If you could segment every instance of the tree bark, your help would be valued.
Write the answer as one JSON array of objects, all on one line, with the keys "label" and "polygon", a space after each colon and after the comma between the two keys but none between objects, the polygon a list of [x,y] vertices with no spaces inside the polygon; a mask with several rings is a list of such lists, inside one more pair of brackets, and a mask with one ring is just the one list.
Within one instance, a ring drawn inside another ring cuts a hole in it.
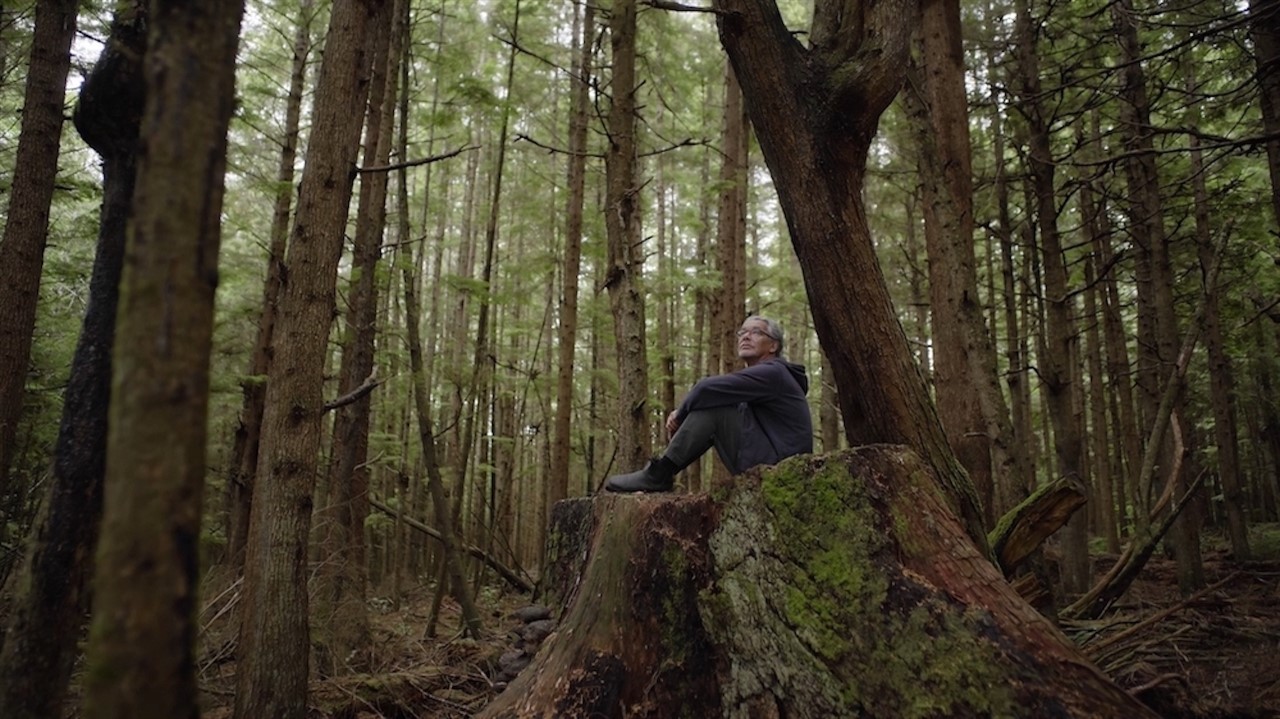
[{"label": "tree bark", "polygon": [[[1066,259],[1058,227],[1057,198],[1055,192],[1055,169],[1050,132],[1050,118],[1045,117],[1041,94],[1037,49],[1028,1],[1024,0],[1017,7],[1016,29],[1022,112],[1028,119],[1028,154],[1044,272],[1045,336],[1043,350],[1039,353],[1038,364],[1052,425],[1057,474],[1073,482],[1084,482],[1084,429],[1075,410],[1078,373],[1074,372],[1071,361],[1078,341],[1074,320],[1074,295],[1069,291]],[[1064,539],[1063,586],[1068,593],[1084,592],[1089,581],[1087,522],[1082,514],[1068,523]]]},{"label": "tree bark", "polygon": [[47,496],[31,537],[27,559],[17,576],[16,591],[0,654],[0,716],[18,719],[62,716],[63,704],[89,605],[88,587],[101,519],[114,337],[127,222],[135,185],[139,127],[145,94],[140,61],[146,50],[145,16],[140,3],[121,7],[113,19],[109,40],[82,88],[73,119],[82,137],[102,157],[103,193],[97,244],[87,307],[68,380]]},{"label": "tree bark", "polygon": [[1268,138],[1266,148],[1271,186],[1271,201],[1274,220],[1280,224],[1280,5],[1270,0],[1251,0],[1249,4],[1250,36],[1253,41],[1257,68],[1256,78],[1259,90],[1259,101],[1265,132]]},{"label": "tree bark", "polygon": [[146,99],[140,132],[139,162],[123,272],[115,347],[102,528],[94,579],[94,615],[87,650],[83,711],[86,717],[198,717],[195,647],[201,508],[205,479],[209,377],[228,128],[235,104],[234,80],[243,0],[212,0],[198,4],[165,0],[149,3],[147,51],[143,63]]},{"label": "tree bark", "polygon": [[[319,670],[327,675],[368,670],[371,635],[366,607],[367,561],[364,538],[370,471],[367,465],[372,398],[366,393],[334,411],[327,481],[327,499],[320,511],[322,527],[321,550],[325,560],[317,571],[316,605],[313,615],[316,636],[313,640]],[[348,285],[342,357],[339,368],[338,396],[347,396],[375,374],[374,349],[378,318],[377,268],[380,261],[386,216],[388,172],[361,173],[353,253],[352,277]],[[389,163],[400,55],[398,38],[393,37],[393,19],[400,17],[395,6],[404,0],[390,0],[382,5],[370,28],[371,79],[364,133],[364,166],[381,168]]]},{"label": "tree bark", "polygon": [[[929,0],[923,3],[921,30],[922,62],[907,98],[915,121],[927,244],[934,355],[934,384],[940,418],[961,464],[965,466],[982,501],[988,526],[994,524],[995,486],[1017,472],[1008,443],[1013,436],[1007,407],[999,390],[994,351],[978,293],[974,248],[972,168],[959,1],[955,0]],[[1025,484],[1026,476],[1013,480]]]},{"label": "tree bark", "polygon": [[[48,0],[37,3],[21,122],[3,236],[0,240],[0,327],[0,502],[11,490],[10,473],[31,352],[45,248],[48,240],[50,209],[54,192],[64,115],[66,81],[70,66],[70,46],[76,30],[78,0]],[[7,517],[0,516],[0,540],[7,534]]]},{"label": "tree bark", "polygon": [[618,462],[625,472],[640,468],[649,458],[652,444],[648,398],[648,380],[643,271],[644,258],[641,246],[639,188],[636,183],[636,78],[636,0],[616,0],[610,14],[609,29],[612,52],[611,101],[608,119],[608,148],[606,154],[606,178],[605,222],[608,241],[607,275],[605,279],[613,317],[618,368]]},{"label": "tree bark", "polygon": [[285,104],[284,133],[276,176],[278,188],[274,199],[267,272],[262,291],[262,304],[247,378],[242,387],[242,405],[228,466],[227,501],[227,562],[238,570],[243,568],[256,468],[261,440],[262,420],[266,391],[265,381],[269,371],[272,354],[272,341],[293,203],[295,170],[302,104],[311,45],[311,25],[314,15],[313,0],[300,0],[294,38],[291,72]]},{"label": "tree bark", "polygon": [[310,643],[308,622],[307,553],[323,408],[323,371],[330,324],[334,313],[336,272],[342,249],[363,112],[368,90],[370,57],[366,39],[370,23],[384,0],[337,0],[332,9],[325,53],[316,87],[315,112],[287,256],[274,343],[276,352],[269,374],[246,560],[234,715],[239,719],[301,718],[305,712]]},{"label": "tree bark", "polygon": [[[1177,359],[1179,339],[1170,242],[1164,227],[1164,214],[1155,155],[1151,113],[1133,4],[1131,0],[1120,0],[1111,6],[1115,34],[1124,64],[1122,71],[1120,131],[1127,157],[1124,165],[1130,203],[1129,210],[1134,242],[1138,251],[1139,362],[1138,375],[1145,420],[1149,432],[1165,384]],[[1193,516],[1183,515],[1170,532],[1170,543],[1174,551],[1180,589],[1186,594],[1205,585],[1199,542],[1199,524]],[[1186,491],[1187,477],[1167,474],[1170,467],[1182,464],[1174,453],[1170,438],[1167,434],[1159,459],[1157,476]],[[1174,417],[1183,415],[1181,398],[1175,398]],[[1136,516],[1142,517],[1149,506],[1135,509]]]},{"label": "tree bark", "polygon": [[520,676],[479,717],[663,717],[672,716],[781,717],[1069,716],[1088,717],[1155,717],[1153,713],[1100,674],[1049,621],[1022,601],[966,536],[930,466],[907,448],[881,445],[813,458],[794,458],[772,468],[747,473],[713,493],[674,497],[602,497],[560,503],[551,539],[556,562],[545,577],[550,595],[564,605],[558,628]]},{"label": "tree bark", "polygon": [[569,496],[571,425],[574,395],[574,372],[578,325],[579,276],[581,272],[587,136],[587,115],[592,66],[592,45],[595,33],[595,5],[590,2],[582,2],[582,29],[577,44],[576,75],[571,93],[565,239],[557,342],[558,352],[554,437],[546,500],[547,512],[559,501]]},{"label": "tree bark", "polygon": [[804,48],[784,24],[775,4],[767,0],[715,0],[720,37],[742,87],[753,127],[774,181],[802,271],[819,338],[832,363],[849,445],[885,442],[909,445],[936,468],[976,544],[985,551],[986,539],[980,501],[951,450],[892,305],[868,227],[862,195],[867,155],[880,116],[902,85],[912,24],[903,20],[918,16],[919,4],[910,0],[881,0],[857,4],[859,11],[841,10],[842,3],[822,2],[816,6],[810,48]]}]

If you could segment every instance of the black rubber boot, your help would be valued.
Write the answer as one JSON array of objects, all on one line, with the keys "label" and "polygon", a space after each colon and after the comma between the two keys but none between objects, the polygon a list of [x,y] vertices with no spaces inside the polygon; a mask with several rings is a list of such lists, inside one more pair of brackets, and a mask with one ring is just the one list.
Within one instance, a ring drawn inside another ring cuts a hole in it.
[{"label": "black rubber boot", "polygon": [[648,462],[645,468],[634,472],[609,477],[604,486],[605,490],[613,492],[668,492],[673,488],[673,480],[678,468],[666,456]]}]

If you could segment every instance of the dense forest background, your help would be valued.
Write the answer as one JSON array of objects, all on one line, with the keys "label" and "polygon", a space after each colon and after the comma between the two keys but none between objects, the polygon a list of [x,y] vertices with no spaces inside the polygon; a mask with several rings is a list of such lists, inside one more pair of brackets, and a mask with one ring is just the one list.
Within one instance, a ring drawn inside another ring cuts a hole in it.
[{"label": "dense forest background", "polygon": [[[388,1],[358,34],[335,20],[344,2],[249,0],[239,27],[208,357],[207,434],[196,523],[205,598],[233,609],[240,574],[269,536],[252,528],[250,510],[292,513],[278,525],[307,537],[305,566],[287,570],[266,560],[248,574],[295,571],[309,589],[314,669],[328,675],[370,666],[370,608],[393,607],[424,586],[451,587],[467,629],[480,626],[473,595],[531,588],[543,571],[548,515],[557,500],[586,494],[663,445],[662,421],[697,377],[734,368],[732,332],[748,313],[776,318],[787,331],[786,356],[809,367],[818,451],[835,451],[859,436],[823,350],[788,226],[709,11],[669,2]],[[1226,546],[1237,560],[1274,551],[1280,487],[1280,2],[1097,0],[924,3],[959,11],[923,28],[902,88],[871,142],[862,196],[884,283],[957,455],[975,482],[987,528],[1037,490],[1065,477],[1089,500],[1049,547],[1051,592],[1065,607],[1090,589],[1094,556],[1147,540],[1173,504],[1182,509],[1165,540],[1184,594],[1206,586],[1202,552]],[[56,171],[34,263],[1,265],[7,286],[39,277],[25,357],[15,294],[0,314],[7,376],[0,397],[0,568],[13,598],[26,555],[60,528],[44,519],[69,424],[99,409],[65,409],[105,222],[103,149],[66,120],[55,133]],[[0,12],[0,191],[8,211],[1,255],[18,255],[21,143],[41,36],[36,2],[3,2]],[[259,446],[284,456],[285,384],[268,390],[271,363],[301,346],[318,349],[320,380],[302,388],[324,401],[310,459],[263,491]],[[99,60],[138,35],[135,3],[54,2],[76,18],[60,109],[69,121]],[[335,301],[276,325],[285,287],[308,271],[307,260],[336,269]],[[326,207],[336,218],[342,251],[303,261],[307,221],[321,225]],[[324,165],[353,186],[310,207],[297,201],[308,172]],[[366,70],[342,91],[322,88],[321,58],[363,56]],[[633,64],[619,64],[616,18],[625,6],[636,12]],[[813,3],[777,2],[801,44],[814,17]],[[702,491],[721,470],[709,457],[677,480],[686,491]],[[312,130],[345,119],[354,172],[339,145]],[[633,142],[629,182],[615,186],[620,138]],[[186,427],[172,426],[137,441],[179,443]],[[619,112],[622,81],[635,88],[632,107]],[[132,388],[117,375],[115,400]]]}]

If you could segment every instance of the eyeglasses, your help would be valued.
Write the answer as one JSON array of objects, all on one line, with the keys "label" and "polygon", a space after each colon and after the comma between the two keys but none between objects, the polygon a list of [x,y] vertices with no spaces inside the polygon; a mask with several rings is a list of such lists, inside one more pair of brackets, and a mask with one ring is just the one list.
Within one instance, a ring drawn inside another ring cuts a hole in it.
[{"label": "eyeglasses", "polygon": [[743,328],[736,331],[736,338],[742,338],[748,335],[753,335],[759,337],[766,337],[770,339],[776,339],[766,331],[758,328]]}]

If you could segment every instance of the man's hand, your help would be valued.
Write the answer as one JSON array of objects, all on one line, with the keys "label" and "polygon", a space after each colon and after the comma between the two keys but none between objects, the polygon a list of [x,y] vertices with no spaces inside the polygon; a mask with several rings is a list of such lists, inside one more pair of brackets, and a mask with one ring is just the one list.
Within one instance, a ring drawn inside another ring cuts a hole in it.
[{"label": "man's hand", "polygon": [[674,435],[680,426],[679,410],[673,410],[666,418],[665,426],[668,431],[669,435]]}]

